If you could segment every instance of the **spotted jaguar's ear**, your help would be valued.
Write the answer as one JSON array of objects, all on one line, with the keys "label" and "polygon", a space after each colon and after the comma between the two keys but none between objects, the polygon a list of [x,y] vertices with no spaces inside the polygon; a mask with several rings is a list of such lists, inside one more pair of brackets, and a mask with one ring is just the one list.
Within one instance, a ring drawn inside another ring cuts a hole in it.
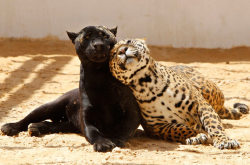
[{"label": "spotted jaguar's ear", "polygon": [[68,36],[74,45],[75,43],[75,39],[77,38],[78,34],[79,33],[70,32],[66,31]]},{"label": "spotted jaguar's ear", "polygon": [[147,39],[145,38],[139,38],[136,40],[140,40],[146,42]]},{"label": "spotted jaguar's ear", "polygon": [[114,57],[116,54],[117,50],[113,49],[111,51],[111,57]]},{"label": "spotted jaguar's ear", "polygon": [[117,27],[116,25],[116,27],[109,30],[116,36],[117,32],[118,25]]}]

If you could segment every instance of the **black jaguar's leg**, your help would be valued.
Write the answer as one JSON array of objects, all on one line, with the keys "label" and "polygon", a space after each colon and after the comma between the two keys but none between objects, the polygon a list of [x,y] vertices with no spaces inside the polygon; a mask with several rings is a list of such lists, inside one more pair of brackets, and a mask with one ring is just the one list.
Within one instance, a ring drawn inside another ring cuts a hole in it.
[{"label": "black jaguar's leg", "polygon": [[81,115],[80,119],[81,121],[81,131],[82,133],[85,137],[88,142],[93,145],[94,151],[101,152],[113,151],[111,150],[116,146],[114,142],[112,142],[109,138],[105,137],[104,136],[92,122],[94,121],[90,120],[96,117],[91,108],[91,107],[86,108],[88,109],[83,109]]},{"label": "black jaguar's leg", "polygon": [[17,135],[18,133],[22,131],[26,131],[27,130],[27,126],[22,124],[22,123],[17,122],[15,123],[10,123],[4,124],[1,128],[1,132],[6,135],[11,136]]},{"label": "black jaguar's leg", "polygon": [[66,93],[54,101],[45,104],[35,109],[30,113],[23,119],[17,122],[13,123],[8,123],[4,125],[1,127],[1,131],[6,135],[11,136],[17,135],[19,132],[27,130],[30,123],[35,123],[43,121],[47,119],[50,119],[54,121],[67,120],[66,113],[66,107],[72,99],[73,98],[74,99],[78,98],[78,89],[74,89]]},{"label": "black jaguar's leg", "polygon": [[51,113],[53,113],[53,110],[57,110],[53,108],[54,102],[52,102],[43,105],[37,108],[30,113],[23,119],[17,122],[13,123],[9,123],[5,124],[1,127],[1,131],[6,135],[11,136],[17,135],[19,132],[23,131],[27,131],[28,127],[29,124],[32,123],[40,122],[44,120],[48,119],[51,117]]},{"label": "black jaguar's leg", "polygon": [[126,86],[122,86],[118,89],[120,90],[122,94],[120,100],[120,106],[123,112],[124,112],[123,117],[120,122],[120,123],[117,124],[113,131],[113,134],[112,142],[116,144],[116,146],[120,147],[124,147],[127,140],[135,134],[136,130],[140,124],[141,122],[141,115],[140,110],[135,98],[133,97],[132,92],[130,92]]},{"label": "black jaguar's leg", "polygon": [[104,136],[92,122],[94,121],[90,120],[94,117],[95,117],[95,114],[91,112],[91,108],[90,108],[83,110],[83,114],[85,115],[81,116],[81,130],[85,137],[88,142],[93,145],[94,151],[101,152],[105,152],[112,151],[113,148],[116,147],[115,143],[110,140],[109,138],[105,137]]},{"label": "black jaguar's leg", "polygon": [[85,137],[88,142],[93,145],[94,151],[101,152],[103,152],[112,151],[112,150],[116,145],[109,139],[105,137],[104,136],[98,129],[96,126],[96,121],[94,120],[98,120],[95,112],[93,109],[92,104],[91,104],[85,89],[84,84],[84,71],[82,66],[81,64],[80,79],[80,83],[79,87],[80,91],[80,101],[81,105],[80,114],[80,121],[81,131],[82,133]]},{"label": "black jaguar's leg", "polygon": [[30,136],[40,136],[45,134],[58,133],[79,133],[79,129],[78,129],[71,123],[67,121],[65,122],[54,122],[42,121],[44,122],[34,123],[30,124],[28,130]]}]

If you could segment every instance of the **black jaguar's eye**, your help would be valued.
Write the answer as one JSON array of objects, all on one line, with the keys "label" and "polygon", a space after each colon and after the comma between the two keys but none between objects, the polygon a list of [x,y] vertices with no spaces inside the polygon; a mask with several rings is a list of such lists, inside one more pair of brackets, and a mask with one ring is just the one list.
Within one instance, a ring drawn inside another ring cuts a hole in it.
[{"label": "black jaguar's eye", "polygon": [[89,39],[89,35],[85,35],[87,36],[84,36],[84,39]]},{"label": "black jaguar's eye", "polygon": [[110,37],[108,35],[104,35],[104,38],[107,39]]}]

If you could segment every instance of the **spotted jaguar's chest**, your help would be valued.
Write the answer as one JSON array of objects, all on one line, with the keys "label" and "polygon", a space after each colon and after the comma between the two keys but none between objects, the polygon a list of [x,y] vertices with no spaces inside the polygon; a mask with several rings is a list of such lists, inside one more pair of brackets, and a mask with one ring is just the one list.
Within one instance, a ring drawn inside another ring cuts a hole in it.
[{"label": "spotted jaguar's chest", "polygon": [[173,71],[161,65],[156,65],[152,68],[148,68],[144,71],[138,76],[132,80],[131,88],[134,94],[141,109],[142,115],[146,122],[150,125],[161,122],[175,123],[190,123],[195,123],[198,118],[195,118],[193,115],[195,107],[195,103],[189,90],[191,86],[188,84],[179,76]]}]

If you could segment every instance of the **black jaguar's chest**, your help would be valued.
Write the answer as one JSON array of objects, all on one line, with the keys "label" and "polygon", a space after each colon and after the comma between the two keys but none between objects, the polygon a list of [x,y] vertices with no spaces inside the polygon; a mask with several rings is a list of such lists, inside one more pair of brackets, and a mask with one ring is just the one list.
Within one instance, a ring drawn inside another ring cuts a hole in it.
[{"label": "black jaguar's chest", "polygon": [[110,75],[104,74],[99,74],[101,75],[95,74],[95,76],[87,77],[90,75],[85,75],[85,79],[83,85],[85,89],[92,107],[91,113],[93,117],[93,120],[98,129],[102,132],[107,133],[112,130],[112,128],[120,122],[122,117],[124,113],[120,105],[121,98],[119,93],[120,89],[119,87],[120,83]]},{"label": "black jaguar's chest", "polygon": [[119,90],[119,86],[120,82],[119,82],[115,79],[114,79],[110,73],[95,73],[97,74],[89,75],[87,74],[84,79],[83,84],[88,96],[91,101],[100,102],[98,103],[106,102],[107,104],[111,103],[115,103],[117,99],[116,99],[118,96],[117,90]]}]

